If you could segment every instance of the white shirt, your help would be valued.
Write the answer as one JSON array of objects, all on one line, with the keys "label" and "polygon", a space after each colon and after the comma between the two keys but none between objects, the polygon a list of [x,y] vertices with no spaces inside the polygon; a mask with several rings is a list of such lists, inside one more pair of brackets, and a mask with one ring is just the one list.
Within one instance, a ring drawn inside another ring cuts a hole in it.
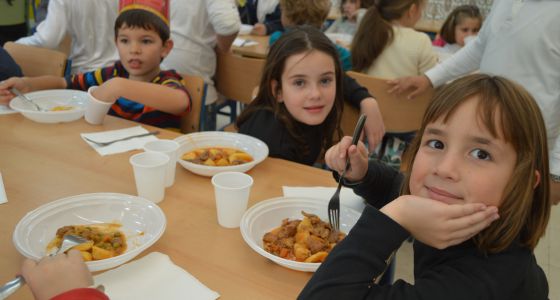
[{"label": "white shirt", "polygon": [[174,69],[179,73],[202,76],[208,85],[206,100],[206,104],[211,104],[218,98],[211,78],[214,76],[216,67],[216,56],[215,49],[217,41],[216,34],[225,36],[234,34],[239,31],[241,22],[236,5],[233,0],[170,0],[170,15],[171,37],[174,43],[173,49],[162,63],[162,69]]},{"label": "white shirt", "polygon": [[503,76],[515,81],[525,87],[532,95],[540,107],[547,129],[550,164],[550,173],[560,175],[560,17],[560,1],[539,1],[495,0],[489,15],[485,21],[477,38],[441,64],[426,72],[434,86],[439,86],[447,81],[480,68],[480,72]]},{"label": "white shirt", "polygon": [[71,36],[72,42],[69,57],[72,61],[72,74],[94,70],[113,64],[118,58],[114,37],[114,26],[118,13],[118,0],[50,0],[48,6],[48,12],[45,20],[37,26],[37,31],[31,36],[18,39],[16,43],[47,48],[56,49],[67,34]]}]

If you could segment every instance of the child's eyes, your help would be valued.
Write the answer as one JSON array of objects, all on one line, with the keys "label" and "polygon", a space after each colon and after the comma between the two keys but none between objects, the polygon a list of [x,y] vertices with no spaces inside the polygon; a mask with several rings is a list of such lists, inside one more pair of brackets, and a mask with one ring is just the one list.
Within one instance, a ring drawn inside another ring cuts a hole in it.
[{"label": "child's eyes", "polygon": [[144,39],[143,38],[142,43],[147,44],[151,44],[153,41],[149,39]]},{"label": "child's eyes", "polygon": [[118,40],[120,41],[118,42],[125,44],[128,42],[128,39],[122,38]]},{"label": "child's eyes", "polygon": [[298,87],[301,87],[305,85],[305,81],[301,79],[297,79],[299,80],[294,80],[293,84]]},{"label": "child's eyes", "polygon": [[427,143],[428,146],[435,149],[443,149],[444,147],[444,143],[438,140],[429,140]]},{"label": "child's eyes", "polygon": [[323,86],[329,85],[332,81],[333,83],[333,79],[329,77],[330,78],[322,78],[320,81],[321,85],[325,85]]},{"label": "child's eyes", "polygon": [[480,149],[475,149],[470,152],[470,154],[471,156],[477,159],[484,160],[491,160],[491,156],[487,151]]}]

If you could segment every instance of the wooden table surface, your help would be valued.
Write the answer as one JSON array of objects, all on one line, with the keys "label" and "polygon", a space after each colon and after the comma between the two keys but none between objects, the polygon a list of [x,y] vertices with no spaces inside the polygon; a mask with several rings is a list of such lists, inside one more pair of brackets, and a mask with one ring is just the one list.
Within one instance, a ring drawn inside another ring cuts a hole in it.
[{"label": "wooden table surface", "polygon": [[[11,280],[19,270],[24,258],[15,248],[12,241],[12,234],[18,221],[28,212],[46,203],[62,198],[85,193],[112,192],[136,195],[132,168],[127,160],[135,151],[102,157],[81,139],[79,133],[119,129],[138,125],[134,122],[107,116],[105,123],[99,126],[88,125],[83,119],[74,122],[61,124],[40,124],[31,121],[18,114],[0,116],[0,167],[9,203],[0,204],[0,284]],[[167,228],[161,239],[139,256],[155,251],[169,255],[173,262],[189,272],[207,286],[221,294],[221,299],[294,299],[312,274],[292,270],[279,266],[256,253],[244,242],[238,229],[224,229],[217,224],[213,189],[209,178],[195,175],[177,165],[176,181],[174,185],[166,190],[165,199],[159,203],[167,218]],[[249,206],[266,199],[282,196],[282,186],[335,186],[335,182],[327,171],[277,159],[268,158],[248,172],[254,179],[249,202]],[[30,290],[24,286],[9,299],[32,299]],[[163,130],[159,138],[172,139],[180,134]]]}]

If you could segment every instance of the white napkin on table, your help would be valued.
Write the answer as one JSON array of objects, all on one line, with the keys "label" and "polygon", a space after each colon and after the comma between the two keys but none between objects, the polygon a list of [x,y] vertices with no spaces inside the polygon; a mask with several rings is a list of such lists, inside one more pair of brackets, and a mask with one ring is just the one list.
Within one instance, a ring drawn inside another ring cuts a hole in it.
[{"label": "white napkin on table", "polygon": [[7,114],[11,114],[16,113],[18,112],[12,109],[7,105],[0,104],[0,115]]},{"label": "white napkin on table", "polygon": [[258,42],[252,40],[240,38],[236,38],[233,43],[233,46],[238,47],[245,47],[247,46],[258,45]]},{"label": "white napkin on table", "polygon": [[2,177],[2,175],[0,172],[0,204],[7,203],[8,201],[5,190]]},{"label": "white napkin on table", "polygon": [[[120,153],[143,148],[144,144],[149,141],[157,140],[156,136],[151,135],[147,136],[139,137],[128,140],[118,142],[105,146],[100,146],[84,139],[84,141],[96,150],[100,155],[104,156],[106,155]],[[95,141],[102,142],[110,141],[130,136],[148,133],[146,129],[140,126],[137,126],[129,128],[109,131],[90,133],[81,133],[82,138],[85,137]]]},{"label": "white napkin on table", "polygon": [[[327,203],[333,195],[336,190],[336,187],[295,187],[283,186],[283,193],[285,197],[307,197],[319,199],[324,199]],[[365,207],[365,202],[363,198],[355,194],[351,188],[342,187],[340,195],[340,201],[342,205],[352,208],[358,211],[358,212],[362,212]]]},{"label": "white napkin on table", "polygon": [[105,288],[105,292],[111,300],[127,299],[143,300],[164,299],[168,300],[179,299],[202,300],[216,300],[220,295],[216,292],[211,290],[186,271],[173,263],[167,255],[157,252],[153,252],[142,258],[101,274],[94,277],[95,285],[103,284]]}]

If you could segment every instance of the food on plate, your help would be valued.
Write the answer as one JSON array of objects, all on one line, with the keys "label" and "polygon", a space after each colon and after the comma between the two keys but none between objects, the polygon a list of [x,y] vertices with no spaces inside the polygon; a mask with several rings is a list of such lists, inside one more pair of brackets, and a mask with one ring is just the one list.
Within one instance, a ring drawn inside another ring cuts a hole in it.
[{"label": "food on plate", "polygon": [[329,224],[321,220],[318,216],[302,211],[303,220],[292,220],[286,219],[282,220],[282,225],[266,233],[263,237],[264,250],[277,256],[287,259],[302,262],[312,263],[323,262],[332,248],[347,235],[339,231],[333,230]]},{"label": "food on plate", "polygon": [[69,234],[81,236],[88,240],[87,242],[76,246],[72,248],[80,251],[85,262],[86,261],[99,260],[113,257],[121,254],[126,251],[127,246],[126,242],[126,238],[124,234],[120,229],[121,225],[113,223],[102,223],[104,224],[76,225],[64,226],[58,229],[55,238],[47,245],[47,252],[51,252],[51,249],[60,247],[64,236]]},{"label": "food on plate", "polygon": [[237,165],[247,163],[253,161],[253,157],[244,151],[232,148],[220,147],[207,147],[193,150],[182,155],[183,160],[198,164],[210,166],[226,166]]},{"label": "food on plate", "polygon": [[50,109],[50,111],[66,111],[74,109],[74,107],[72,106],[55,106]]}]

